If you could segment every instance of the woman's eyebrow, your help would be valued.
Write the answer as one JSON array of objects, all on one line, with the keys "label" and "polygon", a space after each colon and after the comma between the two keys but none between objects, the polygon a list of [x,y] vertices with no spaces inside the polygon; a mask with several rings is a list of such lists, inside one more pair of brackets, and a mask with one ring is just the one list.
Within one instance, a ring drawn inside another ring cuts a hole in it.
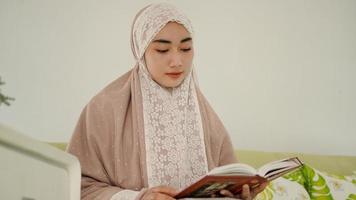
[{"label": "woman's eyebrow", "polygon": [[187,42],[192,40],[192,38],[191,37],[187,37],[187,38],[181,40],[181,43]]},{"label": "woman's eyebrow", "polygon": [[[156,39],[158,40],[155,40],[152,42],[159,43],[171,44],[172,42],[168,40],[162,39]],[[190,37],[189,37],[182,39],[180,42],[182,43],[187,42],[192,40],[192,38]]]},{"label": "woman's eyebrow", "polygon": [[163,39],[159,39],[152,41],[155,43],[169,43],[167,44],[173,43],[171,41]]}]

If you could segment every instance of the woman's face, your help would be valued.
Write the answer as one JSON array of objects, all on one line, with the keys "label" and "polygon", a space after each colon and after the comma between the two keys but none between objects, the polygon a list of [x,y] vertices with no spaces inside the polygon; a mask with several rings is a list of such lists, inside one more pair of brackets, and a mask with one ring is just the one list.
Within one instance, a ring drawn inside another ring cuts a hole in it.
[{"label": "woman's face", "polygon": [[184,79],[188,74],[192,66],[192,61],[194,53],[193,48],[193,44],[192,39],[189,32],[184,28],[184,26],[175,22],[168,22],[164,27],[155,37],[149,45],[146,50],[144,55],[147,68],[153,79],[155,81],[162,86],[168,88],[177,87]]}]

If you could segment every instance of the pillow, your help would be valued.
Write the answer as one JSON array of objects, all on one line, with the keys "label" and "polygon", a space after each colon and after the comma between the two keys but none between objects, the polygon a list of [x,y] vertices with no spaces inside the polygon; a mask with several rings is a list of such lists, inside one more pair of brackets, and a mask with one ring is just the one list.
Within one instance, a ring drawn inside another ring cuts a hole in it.
[{"label": "pillow", "polygon": [[310,199],[317,200],[321,199],[325,200],[332,199],[337,199],[356,200],[356,170],[352,176],[345,176],[335,175],[319,171],[305,164],[303,167],[271,182],[264,191],[259,194],[255,199],[259,200],[276,199]]}]

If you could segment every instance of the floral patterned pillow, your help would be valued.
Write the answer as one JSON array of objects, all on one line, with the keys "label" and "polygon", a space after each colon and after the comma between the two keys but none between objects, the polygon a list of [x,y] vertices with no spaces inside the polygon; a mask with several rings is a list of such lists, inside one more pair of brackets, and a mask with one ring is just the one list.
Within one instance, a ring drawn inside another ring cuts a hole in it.
[{"label": "floral patterned pillow", "polygon": [[339,176],[321,172],[305,164],[301,169],[297,170],[286,175],[271,182],[267,188],[254,199],[261,200],[274,199],[291,199],[302,200],[306,199],[319,200],[339,199],[352,200],[356,200],[356,170],[352,176]]}]

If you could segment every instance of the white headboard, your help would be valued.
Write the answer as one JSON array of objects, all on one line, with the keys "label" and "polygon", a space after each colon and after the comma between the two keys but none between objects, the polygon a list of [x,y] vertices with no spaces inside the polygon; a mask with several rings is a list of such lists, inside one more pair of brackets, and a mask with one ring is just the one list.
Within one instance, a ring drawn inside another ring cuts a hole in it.
[{"label": "white headboard", "polygon": [[80,178],[81,174],[79,161],[73,156],[47,144],[34,140],[0,124],[0,189],[1,187],[0,199],[36,200],[80,200]]}]

